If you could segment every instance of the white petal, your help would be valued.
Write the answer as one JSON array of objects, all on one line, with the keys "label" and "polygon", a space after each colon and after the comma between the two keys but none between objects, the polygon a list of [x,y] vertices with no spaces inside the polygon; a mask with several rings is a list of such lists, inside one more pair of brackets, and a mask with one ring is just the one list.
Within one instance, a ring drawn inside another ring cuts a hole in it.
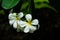
[{"label": "white petal", "polygon": [[13,15],[11,12],[9,15],[9,17]]},{"label": "white petal", "polygon": [[32,21],[32,25],[38,25],[39,22],[38,19],[36,19]]},{"label": "white petal", "polygon": [[10,20],[13,16],[13,14],[11,12],[8,17]]},{"label": "white petal", "polygon": [[19,18],[22,18],[24,16],[23,13],[24,12],[20,12],[18,15]]},{"label": "white petal", "polygon": [[11,20],[14,20],[15,18],[16,17],[12,16],[8,18]]},{"label": "white petal", "polygon": [[26,23],[23,21],[18,21],[18,24],[22,27],[26,26]]},{"label": "white petal", "polygon": [[13,27],[16,28],[17,28],[17,22],[14,22]]},{"label": "white petal", "polygon": [[9,23],[11,26],[14,22],[14,20],[10,20]]},{"label": "white petal", "polygon": [[16,13],[13,13],[13,16],[16,16]]},{"label": "white petal", "polygon": [[35,31],[37,28],[35,26],[31,26],[29,27],[31,31]]},{"label": "white petal", "polygon": [[10,13],[8,17],[8,18],[12,20],[16,17],[14,15],[16,14],[14,13],[15,14]]},{"label": "white petal", "polygon": [[24,30],[25,33],[28,33],[29,31],[29,27],[26,27]]},{"label": "white petal", "polygon": [[32,15],[31,14],[27,14],[25,17],[27,21],[31,21],[32,19]]}]

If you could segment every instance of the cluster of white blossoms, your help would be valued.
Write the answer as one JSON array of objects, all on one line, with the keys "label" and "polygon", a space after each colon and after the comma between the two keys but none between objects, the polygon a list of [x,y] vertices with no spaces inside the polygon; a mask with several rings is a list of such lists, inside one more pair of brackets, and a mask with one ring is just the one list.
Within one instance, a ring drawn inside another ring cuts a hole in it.
[{"label": "cluster of white blossoms", "polygon": [[12,27],[16,29],[17,29],[18,25],[20,27],[18,28],[23,28],[23,32],[28,33],[28,32],[33,33],[36,29],[37,31],[37,25],[38,27],[39,23],[38,19],[36,19],[32,20],[32,15],[30,14],[26,14],[25,17],[26,20],[21,20],[25,18],[22,17],[24,16],[23,12],[19,12],[21,13],[16,14],[18,13],[10,13],[8,17],[9,19],[9,24],[14,26]]}]

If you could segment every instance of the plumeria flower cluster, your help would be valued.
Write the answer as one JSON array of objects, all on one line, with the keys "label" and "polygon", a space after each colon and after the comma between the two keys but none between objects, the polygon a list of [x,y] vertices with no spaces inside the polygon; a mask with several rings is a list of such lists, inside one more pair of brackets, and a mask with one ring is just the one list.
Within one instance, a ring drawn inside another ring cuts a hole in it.
[{"label": "plumeria flower cluster", "polygon": [[30,14],[26,14],[25,17],[26,20],[21,20],[25,18],[22,17],[24,16],[23,12],[19,12],[21,13],[16,14],[18,13],[10,13],[8,17],[9,19],[9,24],[14,26],[12,27],[16,29],[19,28],[20,31],[23,27],[23,30],[22,31],[26,33],[31,32],[29,33],[33,33],[36,29],[37,31],[37,25],[39,25],[39,23],[38,19],[36,19],[32,20],[32,15]]}]

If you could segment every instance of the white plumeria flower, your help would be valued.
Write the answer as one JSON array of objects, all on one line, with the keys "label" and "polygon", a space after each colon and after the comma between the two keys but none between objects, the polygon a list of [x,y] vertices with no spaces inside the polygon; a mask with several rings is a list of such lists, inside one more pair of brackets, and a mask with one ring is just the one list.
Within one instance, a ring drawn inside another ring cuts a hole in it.
[{"label": "white plumeria flower", "polygon": [[29,32],[32,33],[37,29],[36,24],[37,26],[39,22],[38,19],[34,19],[32,22],[32,15],[31,14],[27,14],[25,17],[27,21],[26,23],[25,21],[25,25],[24,32],[27,33]]},{"label": "white plumeria flower", "polygon": [[23,13],[24,12],[20,12],[18,15],[15,13],[10,13],[9,16],[9,23],[11,26],[12,24],[14,28],[18,28],[16,27],[21,24],[18,23],[23,21],[20,19],[24,16]]}]

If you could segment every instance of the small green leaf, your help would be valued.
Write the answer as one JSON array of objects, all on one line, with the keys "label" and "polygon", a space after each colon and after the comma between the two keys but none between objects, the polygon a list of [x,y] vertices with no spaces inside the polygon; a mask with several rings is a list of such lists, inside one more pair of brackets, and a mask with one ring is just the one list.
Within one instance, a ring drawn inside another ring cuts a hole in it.
[{"label": "small green leaf", "polygon": [[22,10],[26,9],[29,3],[28,2],[24,2],[21,7],[21,11]]},{"label": "small green leaf", "polygon": [[25,1],[22,5],[20,10],[24,12],[25,14],[30,13],[31,13],[30,3],[27,1]]},{"label": "small green leaf", "polygon": [[12,8],[18,4],[20,0],[3,0],[2,2],[2,6],[4,9],[8,9]]},{"label": "small green leaf", "polygon": [[34,3],[41,2],[45,2],[49,3],[49,1],[47,0],[34,0]]}]

